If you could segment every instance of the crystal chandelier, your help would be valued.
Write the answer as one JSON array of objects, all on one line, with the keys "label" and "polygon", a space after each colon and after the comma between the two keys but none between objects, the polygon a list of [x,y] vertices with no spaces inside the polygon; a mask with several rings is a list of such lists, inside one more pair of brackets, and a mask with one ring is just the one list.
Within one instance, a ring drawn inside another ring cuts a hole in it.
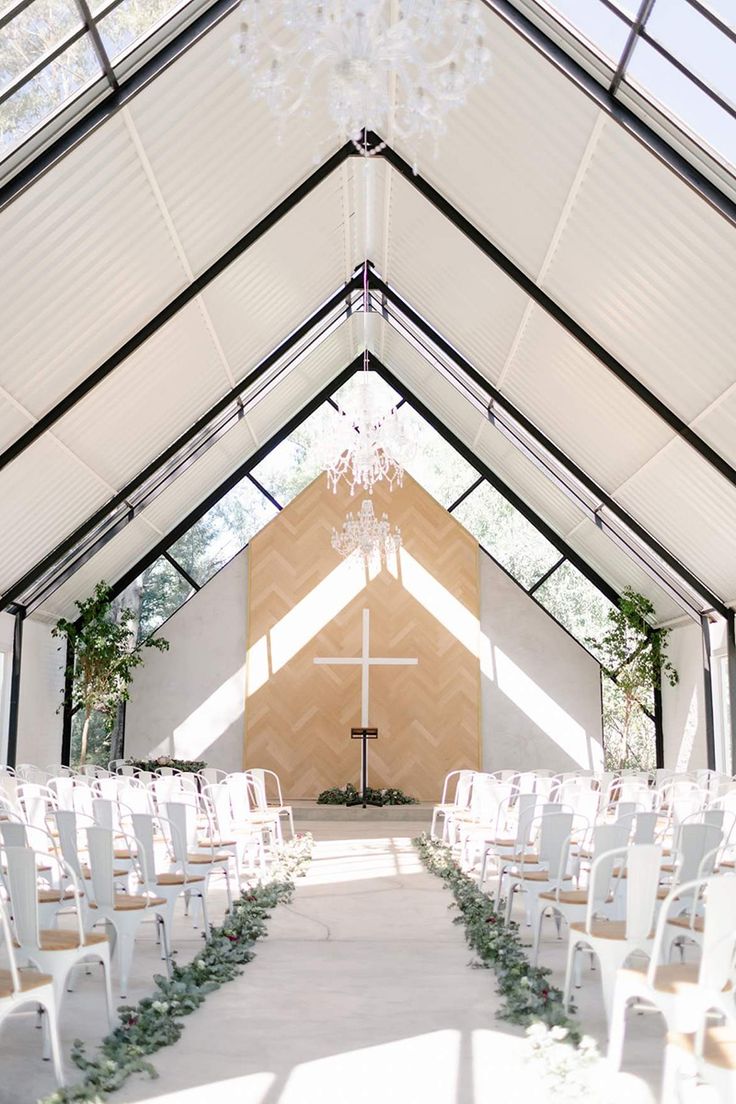
[{"label": "crystal chandelier", "polygon": [[316,100],[323,99],[337,138],[360,143],[364,131],[375,130],[414,146],[428,135],[436,141],[446,128],[445,115],[464,103],[471,88],[486,81],[490,65],[490,53],[485,45],[482,6],[477,0],[243,0],[241,24],[235,41],[237,62],[246,71],[253,96],[263,99],[281,122],[298,113],[308,114]]},{"label": "crystal chandelier", "polygon": [[340,532],[333,528],[331,545],[344,559],[357,551],[366,560],[378,557],[383,564],[392,553],[398,553],[402,542],[400,530],[396,525],[392,531],[387,515],[383,514],[380,520],[376,517],[371,499],[364,499],[357,516],[349,512]]},{"label": "crystal chandelier", "polygon": [[366,368],[357,374],[357,393],[351,411],[341,410],[335,438],[325,444],[327,448],[326,467],[329,485],[335,493],[341,478],[349,485],[351,495],[359,488],[372,495],[374,485],[385,478],[391,488],[403,485],[404,468],[399,457],[409,460],[414,446],[408,436],[395,406],[382,410],[377,406],[372,390],[373,374],[368,370],[366,357]]}]

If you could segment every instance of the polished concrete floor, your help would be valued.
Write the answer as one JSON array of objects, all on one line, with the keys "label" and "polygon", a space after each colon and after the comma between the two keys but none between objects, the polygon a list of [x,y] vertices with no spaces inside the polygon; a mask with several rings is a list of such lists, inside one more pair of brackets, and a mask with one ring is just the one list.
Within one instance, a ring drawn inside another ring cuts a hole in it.
[{"label": "polished concrete floor", "polygon": [[[317,842],[313,862],[291,905],[278,907],[269,924],[269,935],[241,977],[210,996],[202,1008],[186,1020],[181,1042],[152,1056],[159,1079],[132,1078],[112,1100],[186,1104],[216,1100],[225,1104],[406,1104],[486,1104],[502,1095],[511,1100],[543,1101],[554,1098],[528,1061],[523,1032],[494,1019],[498,1003],[493,972],[469,968],[470,955],[459,926],[453,925],[449,892],[421,867],[410,840],[426,823],[414,822],[367,819],[354,818],[301,824],[313,830]],[[5,1022],[0,1034],[0,1103],[30,1104],[54,1087],[49,1066],[40,1060],[40,1036],[29,1013]],[[651,1015],[631,1017],[623,1077],[606,1079],[604,1100],[651,1104],[658,1099],[663,1042],[661,1021]],[[105,1032],[101,987],[96,970],[65,997],[62,1021],[65,1052],[76,1036],[94,1043]],[[606,1043],[597,975],[586,970],[577,1002],[584,1030]],[[130,1003],[149,991],[151,973],[160,969],[152,926],[144,931],[136,956]],[[558,940],[550,922],[540,961],[553,969],[553,982],[561,980],[566,942]],[[175,941],[182,959],[197,952],[200,937],[182,915],[177,922]],[[214,891],[213,921],[222,915],[224,893]]]}]

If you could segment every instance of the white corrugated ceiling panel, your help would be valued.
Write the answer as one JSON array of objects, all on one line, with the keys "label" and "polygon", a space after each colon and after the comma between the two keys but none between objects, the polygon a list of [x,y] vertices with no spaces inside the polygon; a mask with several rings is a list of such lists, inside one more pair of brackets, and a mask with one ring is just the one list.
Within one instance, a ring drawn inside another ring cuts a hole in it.
[{"label": "white corrugated ceiling panel", "polygon": [[145,521],[138,517],[130,523],[111,541],[84,565],[42,604],[41,611],[57,617],[70,617],[75,610],[74,604],[76,600],[83,600],[91,594],[98,582],[103,581],[110,583],[120,578],[158,539],[157,535]]},{"label": "white corrugated ceiling panel", "polygon": [[685,420],[693,419],[736,380],[733,351],[736,346],[736,231],[614,122],[604,124],[543,284],[545,288],[637,376]]},{"label": "white corrugated ceiling panel", "polygon": [[539,307],[533,306],[521,339],[501,384],[502,392],[565,453],[608,491],[612,491],[673,438],[673,432],[604,366]]},{"label": "white corrugated ceiling panel", "polygon": [[54,433],[80,457],[117,488],[121,487],[188,427],[230,387],[222,362],[198,303],[193,301],[56,424]]},{"label": "white corrugated ceiling panel", "polygon": [[[570,82],[495,15],[487,9],[487,44],[492,54],[492,71],[486,84],[472,93],[466,105],[448,117],[448,131],[439,138],[439,157],[434,158],[434,141],[429,138],[419,150],[418,169],[480,228],[531,274],[539,272],[598,111]],[[403,153],[401,141],[397,138],[396,147]]]},{"label": "white corrugated ceiling panel", "polygon": [[222,274],[202,295],[232,371],[239,377],[269,352],[344,282],[346,263],[342,182],[340,173],[335,173]]},{"label": "white corrugated ceiling panel", "polygon": [[0,253],[3,269],[3,295],[0,299],[0,337],[3,350],[0,385],[37,417],[88,375],[180,289],[187,279],[122,118],[116,117],[104,125],[0,214]]},{"label": "white corrugated ceiling panel", "polygon": [[391,370],[428,405],[449,429],[464,441],[471,442],[485,420],[484,415],[479,411],[459,393],[452,383],[447,380],[402,336],[389,325],[385,324],[382,342],[384,364]]},{"label": "white corrugated ceiling panel", "polygon": [[277,141],[274,117],[262,101],[256,102],[248,92],[246,79],[232,63],[232,37],[243,15],[235,10],[132,101],[129,110],[188,259],[195,272],[201,270],[286,195],[335,149],[328,129],[322,126],[319,97],[312,96],[310,117],[298,113],[283,122],[283,140]]},{"label": "white corrugated ceiling panel", "polygon": [[0,472],[0,501],[2,505],[2,557],[0,563],[0,589],[13,583],[62,540],[70,531],[110,497],[110,490],[51,437],[46,436],[35,442],[20,458]]},{"label": "white corrugated ceiling panel", "polygon": [[495,381],[502,370],[527,304],[527,297],[514,283],[404,180],[392,173],[388,233],[388,259],[386,279],[466,357],[488,378]]},{"label": "white corrugated ceiling panel", "polygon": [[714,591],[717,596],[729,601],[736,599],[736,490],[707,463],[699,459],[687,445],[678,440],[670,445],[616,493],[616,500],[642,520],[648,530]]},{"label": "white corrugated ceiling panel", "polygon": [[567,543],[595,570],[620,592],[628,585],[650,599],[656,610],[658,623],[684,616],[682,607],[652,580],[651,576],[635,564],[630,557],[609,538],[592,521],[584,520],[566,536]]},{"label": "white corrugated ceiling panel", "polygon": [[736,466],[736,382],[728,392],[713,407],[709,409],[693,423],[693,427],[701,437],[705,440],[732,464]]}]

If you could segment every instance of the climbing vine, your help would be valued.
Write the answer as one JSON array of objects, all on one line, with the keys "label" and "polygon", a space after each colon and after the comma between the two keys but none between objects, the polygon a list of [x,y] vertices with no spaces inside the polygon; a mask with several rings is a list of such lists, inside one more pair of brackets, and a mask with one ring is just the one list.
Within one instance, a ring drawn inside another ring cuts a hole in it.
[{"label": "climbing vine", "polygon": [[98,1102],[122,1086],[133,1073],[142,1072],[154,1079],[158,1074],[147,1056],[179,1040],[184,1026],[180,1019],[196,1010],[211,992],[238,976],[254,956],[253,945],[267,934],[266,922],[273,908],[290,900],[295,889],[294,879],[304,874],[311,858],[313,842],[311,834],[303,834],[284,844],[270,882],[244,891],[235,902],[220,927],[210,926],[203,949],[187,964],[174,966],[170,977],[154,976],[155,993],[133,1006],[123,1005],[118,1010],[120,1023],[101,1043],[96,1054],[89,1056],[83,1043],[75,1040],[71,1054],[73,1062],[83,1073],[83,1079],[74,1086],[62,1088],[44,1100],[41,1104],[69,1104],[80,1101]]}]

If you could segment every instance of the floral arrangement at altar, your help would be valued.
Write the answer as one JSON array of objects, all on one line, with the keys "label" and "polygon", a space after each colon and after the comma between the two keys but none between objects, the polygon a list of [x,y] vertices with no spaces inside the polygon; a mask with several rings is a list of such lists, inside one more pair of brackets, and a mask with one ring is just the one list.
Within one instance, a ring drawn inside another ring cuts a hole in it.
[{"label": "floral arrangement at altar", "polygon": [[[390,805],[409,805],[418,803],[416,798],[405,794],[401,789],[392,788],[375,789],[367,786],[365,793],[366,804],[380,807]],[[357,805],[363,803],[363,794],[349,781],[343,789],[336,787],[322,791],[317,798],[317,803],[325,805]]]},{"label": "floral arrangement at altar", "polygon": [[198,773],[207,767],[206,761],[202,761],[178,759],[167,756],[162,756],[152,759],[142,759],[130,758],[126,759],[126,765],[131,766],[138,770],[146,772],[155,772],[163,768],[170,768],[183,773]]}]

